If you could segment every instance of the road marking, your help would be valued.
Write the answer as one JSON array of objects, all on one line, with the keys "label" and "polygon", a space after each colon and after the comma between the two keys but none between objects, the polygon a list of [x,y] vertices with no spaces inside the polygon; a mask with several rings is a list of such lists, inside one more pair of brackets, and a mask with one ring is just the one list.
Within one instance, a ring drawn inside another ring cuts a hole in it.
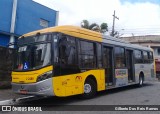
[{"label": "road marking", "polygon": [[[39,97],[40,99],[40,97],[30,96],[26,96],[28,97],[23,97],[15,99],[11,99],[2,101],[0,101],[0,105],[15,105],[13,104],[24,102],[33,100],[37,100]],[[43,97],[41,97],[41,98],[42,98]]]},{"label": "road marking", "polygon": [[13,105],[13,99],[8,100],[0,101],[0,105]]},{"label": "road marking", "polygon": [[11,99],[2,101],[0,101],[0,105],[12,105],[25,102],[30,101],[38,100],[39,99],[46,98],[46,96],[26,96],[28,97],[23,97],[15,99]]}]

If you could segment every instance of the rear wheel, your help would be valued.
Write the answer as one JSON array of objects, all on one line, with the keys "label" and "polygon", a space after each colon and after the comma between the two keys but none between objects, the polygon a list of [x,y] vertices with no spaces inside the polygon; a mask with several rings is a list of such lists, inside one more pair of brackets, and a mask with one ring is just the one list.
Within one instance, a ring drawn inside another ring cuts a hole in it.
[{"label": "rear wheel", "polygon": [[87,79],[84,84],[84,95],[83,93],[82,97],[87,99],[89,98],[93,98],[96,94],[97,90],[96,82],[95,81],[91,79]]},{"label": "rear wheel", "polygon": [[139,78],[139,85],[140,87],[143,86],[144,80],[142,73]]}]

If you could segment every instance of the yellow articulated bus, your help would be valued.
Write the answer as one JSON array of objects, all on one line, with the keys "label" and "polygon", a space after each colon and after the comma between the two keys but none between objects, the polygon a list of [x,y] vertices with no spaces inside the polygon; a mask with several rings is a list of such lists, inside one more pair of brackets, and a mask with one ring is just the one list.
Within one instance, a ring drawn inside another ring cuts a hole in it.
[{"label": "yellow articulated bus", "polygon": [[22,36],[18,39],[17,46],[17,54],[16,61],[12,75],[12,88],[15,93],[48,96],[58,96],[62,97],[67,96],[82,94],[83,98],[91,98],[99,91],[130,85],[134,84],[138,84],[142,86],[144,81],[149,80],[155,75],[154,68],[153,53],[151,49],[149,48],[131,44],[120,39],[114,38],[110,36],[106,36],[99,33],[78,27],[72,26],[56,26],[58,27],[53,27],[31,32]]}]

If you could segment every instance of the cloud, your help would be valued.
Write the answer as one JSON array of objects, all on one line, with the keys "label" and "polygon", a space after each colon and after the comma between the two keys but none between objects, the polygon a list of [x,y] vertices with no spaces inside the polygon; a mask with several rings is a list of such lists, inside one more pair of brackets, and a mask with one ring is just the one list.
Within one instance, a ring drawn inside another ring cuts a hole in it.
[{"label": "cloud", "polygon": [[149,2],[150,3],[159,4],[160,1],[158,0],[120,0],[122,4],[128,2],[135,4],[133,3],[144,3]]},{"label": "cloud", "polygon": [[88,19],[91,23],[95,22],[99,24],[103,22],[107,22],[109,26],[109,30],[111,30],[112,26],[113,15],[113,11],[116,10],[116,14],[119,18],[119,20],[116,20],[116,24],[115,29],[123,34],[130,34],[132,33],[136,35],[137,34],[160,34],[160,6],[159,4],[148,2],[133,2],[135,3],[124,1],[123,3],[119,0],[33,0],[35,1],[43,4],[49,7],[59,11],[59,25],[76,25],[80,26],[80,22],[84,19]]},{"label": "cloud", "polygon": [[59,11],[60,12],[60,16],[59,23],[60,25],[67,24],[74,24],[79,25],[79,24],[83,19],[87,19],[92,22],[95,22],[100,23],[104,21],[107,22],[112,22],[112,20],[113,10],[119,7],[120,2],[118,1],[120,0],[114,0],[109,2],[109,4],[107,0],[94,0],[94,3],[93,0],[68,0],[70,1],[62,0],[34,0],[43,4]]}]

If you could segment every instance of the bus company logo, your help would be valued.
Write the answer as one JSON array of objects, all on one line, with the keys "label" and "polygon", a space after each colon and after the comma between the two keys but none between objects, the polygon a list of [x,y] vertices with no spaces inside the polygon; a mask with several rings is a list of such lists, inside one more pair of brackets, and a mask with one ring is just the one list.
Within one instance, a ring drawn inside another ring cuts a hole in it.
[{"label": "bus company logo", "polygon": [[82,77],[80,76],[76,76],[75,80],[78,81],[82,81]]},{"label": "bus company logo", "polygon": [[67,81],[66,80],[62,82],[62,85],[67,85]]},{"label": "bus company logo", "polygon": [[23,85],[22,87],[21,85],[21,89],[24,89]]},{"label": "bus company logo", "polygon": [[26,80],[34,80],[34,78],[32,77],[26,77]]},{"label": "bus company logo", "polygon": [[2,111],[11,111],[11,106],[2,106]]}]

